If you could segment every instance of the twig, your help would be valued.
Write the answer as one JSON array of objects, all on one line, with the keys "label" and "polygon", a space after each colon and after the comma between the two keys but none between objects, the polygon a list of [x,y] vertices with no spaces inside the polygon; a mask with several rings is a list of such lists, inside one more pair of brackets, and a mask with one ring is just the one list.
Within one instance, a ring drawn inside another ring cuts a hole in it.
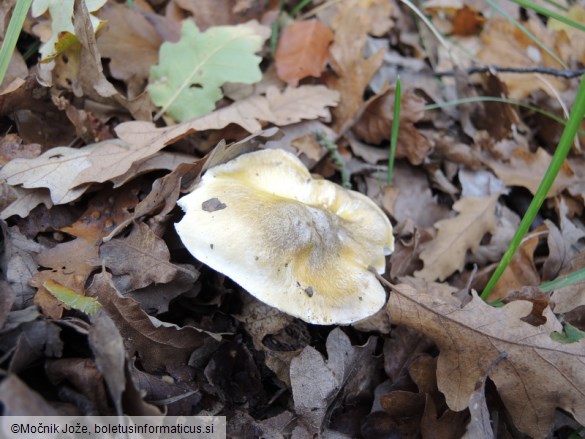
[{"label": "twig", "polygon": [[[538,73],[570,79],[579,77],[585,74],[585,69],[571,70],[542,67],[505,67],[492,65],[494,66],[490,66],[472,67],[465,70],[467,74],[471,74],[493,72],[526,74],[529,73]],[[434,76],[438,77],[449,76],[455,76],[455,71],[444,71],[442,72],[435,72]]]}]

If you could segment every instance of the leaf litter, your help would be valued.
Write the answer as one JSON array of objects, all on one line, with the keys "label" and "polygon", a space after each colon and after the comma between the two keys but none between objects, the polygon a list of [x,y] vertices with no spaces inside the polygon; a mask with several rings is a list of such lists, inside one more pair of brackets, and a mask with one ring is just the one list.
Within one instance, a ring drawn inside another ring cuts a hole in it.
[{"label": "leaf litter", "polygon": [[[488,301],[502,304],[497,308],[477,298],[509,242],[552,157],[562,126],[529,106],[560,116],[574,101],[578,80],[537,70],[579,70],[585,60],[585,36],[578,30],[510,3],[504,9],[534,34],[548,51],[483,3],[468,1],[426,1],[423,13],[447,37],[440,43],[404,3],[387,0],[311,2],[293,16],[296,3],[240,0],[136,2],[34,0],[6,79],[0,86],[0,218],[0,356],[5,373],[0,392],[5,414],[218,414],[227,416],[229,437],[307,438],[312,437],[565,437],[585,423],[585,299],[582,281],[541,291],[538,286],[584,268],[585,201],[582,147],[576,142],[530,231]],[[182,245],[172,225],[182,218],[175,201],[195,185],[205,170],[263,146],[295,152],[312,173],[337,182],[349,174],[352,187],[373,199],[393,221],[396,249],[387,259],[388,305],[374,317],[347,327],[310,325],[257,301],[229,279],[193,258]],[[390,130],[400,122],[393,186],[385,185]],[[497,101],[444,106],[443,102],[479,96],[521,99],[526,108]],[[403,86],[400,121],[393,121],[394,86],[399,75]],[[487,66],[522,68],[522,72],[473,73],[465,68]],[[561,2],[574,22],[585,16],[582,5]],[[316,132],[334,145],[335,156],[317,140]],[[0,7],[0,18],[8,18],[14,1]]]}]

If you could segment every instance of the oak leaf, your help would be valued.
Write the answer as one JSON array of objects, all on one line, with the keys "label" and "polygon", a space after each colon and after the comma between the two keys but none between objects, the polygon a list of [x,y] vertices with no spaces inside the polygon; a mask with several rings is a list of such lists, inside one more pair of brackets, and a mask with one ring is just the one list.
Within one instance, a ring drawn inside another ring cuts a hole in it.
[{"label": "oak leaf", "polygon": [[114,139],[86,146],[78,149],[67,147],[59,147],[53,148],[33,159],[14,159],[3,167],[0,171],[0,178],[5,179],[9,185],[21,185],[25,188],[48,188],[51,193],[51,199],[54,204],[63,204],[77,199],[87,188],[87,183],[94,182],[103,182],[123,174],[128,170],[134,161],[145,158],[143,150],[133,145],[129,145],[122,141]]},{"label": "oak leaf", "polygon": [[[561,408],[572,414],[579,423],[585,423],[585,375],[581,372],[585,366],[585,341],[569,344],[562,344],[551,339],[550,333],[562,330],[562,326],[548,306],[544,311],[545,325],[533,326],[520,319],[531,313],[532,303],[527,301],[514,301],[501,308],[494,308],[484,302],[473,292],[471,301],[462,307],[461,301],[450,295],[432,294],[423,290],[418,291],[409,285],[401,284],[396,287],[390,297],[387,310],[393,323],[411,327],[431,338],[438,345],[440,352],[437,367],[438,388],[445,395],[448,406],[455,411],[461,411],[468,407],[477,382],[487,375],[494,383],[516,426],[523,432],[534,438],[544,438],[550,431],[556,408]],[[504,357],[501,361],[497,361],[500,356]]]},{"label": "oak leaf", "polygon": [[262,75],[259,66],[261,58],[253,53],[260,50],[263,42],[269,35],[268,28],[252,23],[234,26],[219,26],[213,27],[201,33],[193,21],[184,20],[180,40],[175,43],[166,42],[160,47],[159,64],[151,68],[151,81],[148,91],[154,103],[162,108],[160,113],[166,113],[179,122],[208,113],[213,110],[216,102],[222,98],[221,86],[226,82],[234,82],[250,84],[260,81]]},{"label": "oak leaf", "polygon": [[327,61],[329,46],[334,36],[332,31],[318,20],[313,19],[294,23],[285,28],[280,37],[275,56],[275,60],[278,76],[290,85],[296,86],[301,79],[309,76],[320,77]]},{"label": "oak leaf", "polygon": [[485,233],[493,233],[496,227],[495,210],[498,198],[498,193],[489,197],[465,197],[454,204],[453,209],[461,214],[456,217],[439,221],[434,226],[439,230],[436,238],[426,244],[420,256],[424,263],[424,269],[415,272],[415,276],[431,281],[438,279],[441,281],[464,267],[467,250],[476,250]]}]

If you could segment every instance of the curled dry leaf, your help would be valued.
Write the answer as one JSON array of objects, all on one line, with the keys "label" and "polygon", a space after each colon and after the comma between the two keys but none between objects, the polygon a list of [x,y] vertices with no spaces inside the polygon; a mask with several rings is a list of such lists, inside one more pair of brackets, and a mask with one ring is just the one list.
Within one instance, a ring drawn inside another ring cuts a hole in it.
[{"label": "curled dry leaf", "polygon": [[498,193],[489,197],[468,197],[460,199],[452,208],[460,213],[457,217],[439,221],[434,226],[439,230],[436,238],[426,244],[420,256],[424,263],[424,269],[415,272],[415,276],[431,281],[438,279],[442,281],[456,271],[464,268],[467,250],[476,250],[481,240],[486,233],[493,233],[496,227],[495,210],[498,198]]},{"label": "curled dry leaf", "polygon": [[332,31],[317,19],[293,23],[284,29],[279,39],[278,47],[274,55],[278,76],[290,85],[296,86],[301,79],[310,76],[319,77],[326,65],[329,46],[334,36]]},{"label": "curled dry leaf", "polygon": [[[422,119],[424,112],[424,100],[408,89],[401,97],[400,129],[399,130],[396,157],[401,158],[406,157],[414,166],[422,163],[432,146],[429,140],[425,137],[415,128],[414,123]],[[354,133],[361,139],[373,144],[378,144],[389,140],[393,122],[393,108],[395,96],[394,90],[388,90],[368,102],[360,118],[353,127]]]},{"label": "curled dry leaf", "polygon": [[94,276],[93,281],[87,291],[90,296],[97,297],[99,301],[120,332],[130,356],[138,354],[146,371],[152,373],[166,370],[170,373],[179,373],[186,368],[187,359],[193,350],[202,345],[205,335],[192,327],[186,327],[180,328],[174,325],[165,325],[157,319],[147,315],[133,299],[123,297],[114,287],[110,274],[103,272]]},{"label": "curled dry leaf", "polygon": [[[520,319],[531,313],[532,303],[525,301],[514,301],[501,308],[494,308],[484,302],[473,292],[472,300],[463,307],[458,299],[447,295],[439,296],[401,284],[396,287],[391,295],[387,309],[393,323],[407,325],[433,339],[440,349],[437,370],[438,388],[445,395],[448,406],[456,412],[468,407],[476,386],[486,375],[495,383],[499,393],[515,424],[521,431],[535,438],[543,438],[549,434],[556,408],[564,409],[573,415],[582,425],[585,421],[585,375],[581,372],[585,366],[585,341],[569,344],[563,344],[552,340],[549,335],[554,331],[562,331],[562,326],[549,308],[545,309],[546,324],[534,327]],[[504,359],[494,364],[499,355],[504,355]]]}]

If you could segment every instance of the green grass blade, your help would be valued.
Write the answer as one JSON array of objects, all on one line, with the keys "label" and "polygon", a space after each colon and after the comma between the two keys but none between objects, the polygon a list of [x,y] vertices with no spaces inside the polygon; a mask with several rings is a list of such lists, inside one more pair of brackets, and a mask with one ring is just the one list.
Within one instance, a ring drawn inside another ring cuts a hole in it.
[{"label": "green grass blade", "polygon": [[539,186],[508,248],[486,286],[481,295],[482,299],[486,299],[490,294],[512,259],[524,236],[529,229],[545,199],[573,144],[574,139],[580,124],[585,116],[585,78],[582,78],[574,104],[567,123],[564,129],[556,151],[552,159],[548,169]]},{"label": "green grass blade", "polygon": [[19,0],[17,2],[8,27],[6,33],[5,38],[0,49],[0,84],[4,79],[5,75],[21,31],[23,24],[32,1],[33,0]]},{"label": "green grass blade", "polygon": [[585,31],[585,25],[574,21],[567,17],[528,0],[510,0],[513,2],[527,9],[530,9],[536,12],[551,18],[555,19],[581,31]]},{"label": "green grass blade", "polygon": [[[449,101],[426,105],[423,110],[433,110],[451,106],[456,106],[468,103],[485,102],[496,102],[505,103],[525,108],[543,115],[565,126],[567,121],[551,113],[536,107],[517,100],[504,98],[485,96],[480,96],[476,97],[465,98]],[[578,129],[578,134],[580,135],[585,136],[585,130]]]},{"label": "green grass blade", "polygon": [[548,292],[581,282],[585,280],[585,268],[584,268],[577,271],[564,276],[562,276],[549,282],[540,285],[538,288],[544,292]]},{"label": "green grass blade", "polygon": [[387,184],[391,185],[393,181],[393,171],[394,165],[397,146],[399,128],[400,124],[401,100],[401,81],[399,76],[396,81],[395,92],[395,96],[393,106],[393,116],[391,133],[387,177]]},{"label": "green grass blade", "polygon": [[533,34],[525,27],[518,21],[511,16],[496,3],[492,0],[485,0],[490,6],[503,16],[510,21],[517,27],[527,36],[534,41],[537,45],[554,59],[565,69],[569,70],[569,68],[558,56]]},{"label": "green grass blade", "polygon": [[292,17],[296,16],[303,8],[309,4],[312,0],[303,0],[296,4],[296,6],[292,9],[291,14]]}]

